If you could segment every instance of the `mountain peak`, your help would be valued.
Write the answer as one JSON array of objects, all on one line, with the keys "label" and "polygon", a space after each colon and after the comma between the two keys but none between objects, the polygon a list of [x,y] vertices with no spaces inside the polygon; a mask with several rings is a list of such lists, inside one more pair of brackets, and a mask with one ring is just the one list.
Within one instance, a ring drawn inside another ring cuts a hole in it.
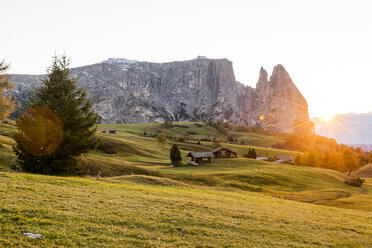
[{"label": "mountain peak", "polygon": [[204,59],[211,59],[205,56],[199,55],[199,57],[198,55],[196,59],[195,57],[195,60]]},{"label": "mountain peak", "polygon": [[132,64],[137,62],[139,61],[133,60],[129,60],[122,58],[110,58],[106,60],[101,62],[101,63],[116,64]]}]

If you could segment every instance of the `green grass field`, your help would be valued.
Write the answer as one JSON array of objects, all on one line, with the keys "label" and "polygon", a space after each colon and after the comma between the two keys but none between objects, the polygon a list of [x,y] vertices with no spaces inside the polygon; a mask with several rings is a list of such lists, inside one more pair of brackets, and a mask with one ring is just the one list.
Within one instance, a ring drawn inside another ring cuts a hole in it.
[{"label": "green grass field", "polygon": [[[344,183],[346,176],[335,171],[317,168],[292,166],[243,158],[243,153],[253,146],[231,145],[237,150],[239,158],[233,159],[216,159],[209,165],[173,167],[169,165],[169,150],[174,141],[164,146],[157,143],[156,139],[125,132],[141,133],[159,130],[161,124],[100,125],[100,128],[114,128],[118,130],[117,134],[96,133],[103,140],[101,148],[84,156],[82,163],[99,172],[102,177],[59,177],[35,175],[13,171],[15,159],[11,149],[12,135],[17,132],[13,122],[0,128],[0,167],[5,172],[0,172],[0,247],[61,247],[65,246],[106,247],[292,247],[370,247],[372,243],[372,180],[368,180],[360,187],[352,187]],[[184,135],[185,131],[197,133],[199,138],[221,135],[218,131],[204,124],[182,123],[191,127],[166,130],[174,135]],[[277,142],[276,137],[267,136],[255,145],[258,156],[286,154],[296,155],[296,152],[268,148],[270,141]],[[207,151],[211,149],[211,142],[203,142],[200,146],[194,141],[176,142],[181,149],[183,160],[189,151]],[[40,233],[44,235],[43,239],[35,240],[20,236],[25,232]],[[253,141],[253,133],[241,133],[241,137],[247,136]],[[116,154],[105,154],[105,149],[114,150]]]}]

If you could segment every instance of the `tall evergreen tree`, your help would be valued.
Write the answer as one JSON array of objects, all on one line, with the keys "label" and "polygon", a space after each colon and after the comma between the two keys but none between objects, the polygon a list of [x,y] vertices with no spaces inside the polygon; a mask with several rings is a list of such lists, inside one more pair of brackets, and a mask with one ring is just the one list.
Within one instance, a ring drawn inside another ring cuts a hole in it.
[{"label": "tall evergreen tree", "polygon": [[175,144],[171,147],[170,154],[170,158],[172,165],[176,166],[180,166],[182,161],[182,159],[180,151],[177,145]]},{"label": "tall evergreen tree", "polygon": [[14,85],[9,82],[9,76],[3,73],[7,71],[8,67],[8,65],[6,65],[4,61],[0,61],[0,122],[5,118],[11,113],[13,112],[15,105],[13,100],[12,102],[12,90],[14,89]]},{"label": "tall evergreen tree", "polygon": [[37,173],[65,175],[80,174],[84,172],[80,162],[82,154],[86,153],[95,148],[98,144],[99,140],[92,138],[96,131],[98,117],[92,109],[92,104],[88,98],[86,89],[77,89],[77,78],[72,78],[68,67],[70,62],[65,55],[61,57],[54,57],[51,67],[48,70],[48,76],[42,80],[42,86],[35,90],[35,97],[30,100],[30,105],[27,109],[26,113],[21,117],[18,123],[18,128],[19,132],[14,149],[17,156],[18,162],[24,170]]},{"label": "tall evergreen tree", "polygon": [[251,158],[252,158],[256,159],[257,157],[257,156],[256,152],[254,148],[252,148],[251,153]]}]

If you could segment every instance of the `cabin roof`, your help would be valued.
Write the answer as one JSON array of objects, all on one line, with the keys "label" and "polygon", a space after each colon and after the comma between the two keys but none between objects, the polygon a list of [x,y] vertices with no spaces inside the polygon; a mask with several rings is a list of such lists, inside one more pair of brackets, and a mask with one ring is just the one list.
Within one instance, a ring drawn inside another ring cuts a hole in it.
[{"label": "cabin roof", "polygon": [[222,147],[218,147],[212,150],[211,152],[214,153],[219,151],[223,149],[225,149],[229,151],[237,154],[237,153],[234,148],[233,148],[229,146],[226,146]]},{"label": "cabin roof", "polygon": [[210,157],[214,157],[214,154],[211,152],[190,152],[185,156],[189,157],[200,158]]},{"label": "cabin roof", "polygon": [[289,154],[285,154],[287,155],[278,155],[275,157],[279,160],[273,161],[277,163],[288,162],[293,161],[293,159],[291,155]]}]

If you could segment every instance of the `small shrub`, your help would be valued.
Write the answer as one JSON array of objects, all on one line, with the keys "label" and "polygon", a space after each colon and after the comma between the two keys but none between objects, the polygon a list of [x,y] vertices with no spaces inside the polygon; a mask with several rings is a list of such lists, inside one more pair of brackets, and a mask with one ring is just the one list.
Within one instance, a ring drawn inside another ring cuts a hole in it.
[{"label": "small shrub", "polygon": [[116,154],[116,151],[114,146],[108,142],[103,140],[101,142],[100,140],[99,146],[98,144],[97,150],[101,151],[107,154]]},{"label": "small shrub", "polygon": [[191,131],[185,133],[188,133],[186,134],[192,135],[196,135],[198,133]]},{"label": "small shrub", "polygon": [[87,173],[89,175],[93,177],[101,177],[103,173],[102,172],[102,166],[98,164],[94,161],[90,160],[83,160],[81,163],[84,169]]},{"label": "small shrub", "polygon": [[162,144],[163,146],[167,144],[168,144],[168,140],[166,135],[162,134],[158,134],[160,135],[156,135],[158,136],[156,137],[158,141],[158,143]]},{"label": "small shrub", "polygon": [[169,121],[166,121],[160,125],[161,127],[165,129],[169,129],[173,127],[173,123]]},{"label": "small shrub", "polygon": [[346,184],[353,186],[359,187],[363,184],[364,180],[365,179],[361,179],[360,177],[351,177],[347,178],[344,182]]}]

